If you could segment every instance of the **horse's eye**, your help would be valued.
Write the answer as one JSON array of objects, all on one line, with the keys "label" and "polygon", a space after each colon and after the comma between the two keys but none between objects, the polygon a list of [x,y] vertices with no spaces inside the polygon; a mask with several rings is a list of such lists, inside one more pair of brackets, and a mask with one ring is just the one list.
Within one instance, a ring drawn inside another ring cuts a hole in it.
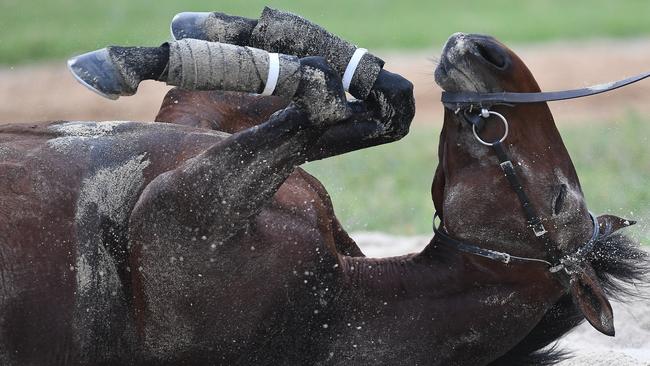
[{"label": "horse's eye", "polygon": [[566,184],[561,184],[559,187],[553,206],[553,211],[554,215],[558,215],[562,208],[566,195],[567,188]]}]

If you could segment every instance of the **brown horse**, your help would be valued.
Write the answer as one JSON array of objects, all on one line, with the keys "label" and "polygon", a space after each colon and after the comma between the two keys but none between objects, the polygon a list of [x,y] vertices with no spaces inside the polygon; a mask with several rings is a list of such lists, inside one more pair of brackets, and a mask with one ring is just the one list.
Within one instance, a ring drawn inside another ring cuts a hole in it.
[{"label": "brown horse", "polygon": [[[489,148],[478,144],[470,129],[455,112],[447,110],[439,150],[440,162],[436,171],[432,194],[437,211],[445,216],[445,227],[457,237],[481,244],[485,247],[540,258],[551,258],[533,234],[525,231],[526,223],[515,196],[508,186]],[[532,198],[542,209],[545,225],[551,228],[552,240],[562,253],[571,253],[588,239],[591,224],[577,176],[546,104],[541,104],[499,109],[511,122],[508,144],[516,153],[515,160],[524,171],[523,181]],[[451,37],[446,46],[436,73],[437,81],[448,91],[500,91],[537,92],[539,87],[522,61],[506,47],[489,37],[459,34]],[[562,358],[563,353],[553,349],[541,350],[582,322],[585,316],[592,316],[594,326],[605,332],[613,333],[612,323],[602,324],[610,305],[603,296],[593,297],[562,291],[560,297],[551,297],[542,305],[534,307],[543,315],[540,322],[512,327],[527,335],[506,353],[489,364],[494,365],[550,364]],[[250,114],[268,115],[285,104],[281,101],[261,105],[259,97],[218,92],[198,92],[175,89],[167,94],[156,120],[217,129],[232,132],[251,126]],[[646,256],[628,239],[613,232],[631,223],[610,215],[598,217],[602,232],[586,264],[591,275],[585,286],[587,293],[602,294],[601,287],[611,296],[634,295],[616,281],[633,282],[641,280],[647,271]],[[548,274],[520,277],[522,268],[510,268],[511,273],[502,278],[507,281],[514,281],[544,296],[539,285],[539,278],[548,279]],[[500,297],[496,288],[492,306],[503,306],[513,300],[516,290]],[[481,357],[469,352],[467,361],[455,358],[457,364],[482,364]],[[501,135],[503,131],[497,125],[486,127],[485,140]],[[427,359],[424,364],[445,363],[439,354]],[[602,313],[590,312],[590,302],[603,304]],[[504,267],[487,261],[480,266]],[[493,331],[507,333],[503,328],[495,327]],[[231,121],[245,121],[234,126]],[[580,308],[588,312],[584,316]],[[518,315],[512,321],[518,322]]]},{"label": "brown horse", "polygon": [[[618,290],[615,280],[630,281],[638,278],[641,253],[627,240],[611,233],[621,226],[611,215],[599,218],[604,231],[588,261],[599,278],[582,283],[585,291],[568,293],[565,286],[542,265],[503,264],[464,253],[433,239],[423,252],[389,259],[365,258],[337,221],[327,194],[318,181],[296,167],[302,163],[398,139],[406,133],[414,112],[411,85],[400,77],[382,70],[368,101],[346,103],[339,76],[320,58],[302,59],[303,80],[293,102],[275,99],[253,100],[251,118],[234,123],[232,119],[248,113],[231,109],[257,97],[176,92],[166,100],[177,99],[176,106],[164,105],[158,117],[196,126],[213,126],[234,134],[171,124],[60,122],[36,126],[0,126],[0,362],[7,365],[214,365],[381,364],[389,365],[518,364],[547,354],[533,353],[578,323],[574,303],[604,304],[598,283],[611,292]],[[544,248],[527,231],[518,208],[487,151],[477,144],[455,114],[447,113],[440,143],[440,165],[431,191],[448,233],[490,248],[545,259],[553,249],[568,254],[592,232],[576,175],[545,104],[504,110],[513,127],[509,144],[522,165],[522,179],[544,216],[556,248]],[[489,38],[454,36],[448,44],[441,65],[450,72],[437,78],[445,88],[536,89],[535,81],[518,57]],[[337,113],[323,116],[315,112],[335,104]],[[556,197],[560,185],[567,187],[563,206]],[[497,134],[496,127],[487,125],[485,135]],[[471,85],[461,75],[472,75]]]}]

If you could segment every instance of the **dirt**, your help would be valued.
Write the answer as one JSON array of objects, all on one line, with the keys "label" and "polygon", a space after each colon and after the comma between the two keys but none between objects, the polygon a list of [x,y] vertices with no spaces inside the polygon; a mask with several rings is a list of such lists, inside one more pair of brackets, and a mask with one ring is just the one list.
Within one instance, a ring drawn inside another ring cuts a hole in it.
[{"label": "dirt", "polygon": [[[52,63],[8,68],[0,68],[0,122],[27,122],[43,120],[153,120],[168,87],[161,83],[147,81],[141,84],[136,96],[121,98],[117,101],[106,100],[87,90],[76,82],[67,70],[64,61]],[[518,44],[512,47],[526,62],[542,88],[547,91],[588,86],[619,79],[650,70],[650,38],[630,40],[599,40],[579,43],[569,42],[550,43],[531,46]],[[644,115],[650,115],[650,80],[604,95],[577,100],[552,103],[551,106],[558,124],[621,119],[632,111]],[[386,69],[399,73],[414,82],[417,106],[416,123],[439,123],[442,118],[442,108],[439,102],[440,90],[433,80],[434,59],[439,55],[439,49],[430,51],[404,52],[379,51],[374,53],[386,60]]]},{"label": "dirt", "polygon": [[[629,303],[612,302],[615,318],[616,334],[614,338],[603,335],[597,331],[586,322],[573,330],[558,342],[558,348],[572,352],[573,357],[558,364],[558,366],[582,366],[587,365],[600,366],[631,366],[650,365],[650,303],[646,300],[641,300]],[[359,232],[351,235],[368,257],[386,257],[406,254],[421,251],[429,242],[431,236],[415,236],[409,237],[395,236],[374,232]]]}]

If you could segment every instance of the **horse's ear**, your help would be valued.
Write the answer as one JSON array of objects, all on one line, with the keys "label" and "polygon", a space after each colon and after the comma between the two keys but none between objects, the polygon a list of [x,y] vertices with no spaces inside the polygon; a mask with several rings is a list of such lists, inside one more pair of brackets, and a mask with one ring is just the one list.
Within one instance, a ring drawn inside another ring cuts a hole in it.
[{"label": "horse's ear", "polygon": [[636,224],[636,222],[631,220],[624,219],[614,215],[602,215],[598,217],[598,222],[600,226],[600,235],[603,237],[607,236],[623,228]]},{"label": "horse's ear", "polygon": [[571,275],[570,284],[569,288],[574,302],[591,325],[599,331],[609,336],[614,336],[615,332],[613,318],[613,313],[611,305],[607,299],[601,286],[598,281],[594,271],[591,266],[587,265],[580,271]]}]

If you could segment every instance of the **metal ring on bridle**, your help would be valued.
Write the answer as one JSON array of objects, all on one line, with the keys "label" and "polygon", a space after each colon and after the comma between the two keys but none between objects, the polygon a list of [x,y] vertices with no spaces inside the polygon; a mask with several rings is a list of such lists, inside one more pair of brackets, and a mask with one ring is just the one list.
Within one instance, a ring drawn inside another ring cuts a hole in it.
[{"label": "metal ring on bridle", "polygon": [[505,117],[501,114],[497,112],[491,111],[486,111],[490,114],[495,115],[500,118],[503,123],[505,129],[503,137],[501,137],[498,141],[492,142],[487,142],[481,139],[478,134],[476,130],[476,125],[472,125],[472,131],[476,139],[482,144],[486,146],[492,146],[496,143],[499,142],[499,143],[503,142],[506,138],[508,134],[508,123]]}]

